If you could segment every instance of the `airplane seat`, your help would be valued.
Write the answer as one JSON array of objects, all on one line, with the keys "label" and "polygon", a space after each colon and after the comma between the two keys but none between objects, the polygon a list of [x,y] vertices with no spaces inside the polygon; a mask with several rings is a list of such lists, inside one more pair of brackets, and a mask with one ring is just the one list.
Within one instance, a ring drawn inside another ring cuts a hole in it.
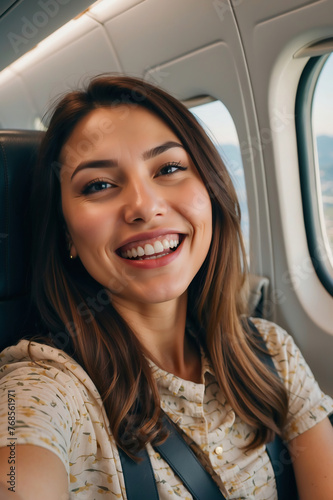
[{"label": "airplane seat", "polygon": [[29,202],[32,168],[36,160],[39,146],[43,133],[37,131],[15,130],[0,130],[0,352],[7,346],[15,344],[22,338],[31,336],[33,320],[30,309],[29,292],[29,274],[28,270],[29,260],[29,237],[26,218]]}]

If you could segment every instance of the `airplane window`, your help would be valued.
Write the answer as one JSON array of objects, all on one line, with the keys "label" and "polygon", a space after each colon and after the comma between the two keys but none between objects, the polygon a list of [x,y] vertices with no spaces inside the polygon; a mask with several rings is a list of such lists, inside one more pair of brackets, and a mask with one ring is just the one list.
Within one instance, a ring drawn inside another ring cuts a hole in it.
[{"label": "airplane window", "polygon": [[314,92],[312,108],[312,125],[314,142],[317,154],[315,155],[316,165],[319,172],[318,181],[319,199],[322,204],[323,214],[322,229],[327,236],[327,250],[333,266],[333,92],[332,88],[333,74],[333,54],[326,61],[320,73]]},{"label": "airplane window", "polygon": [[215,100],[215,101],[197,105],[189,108],[204,128],[211,139],[217,148],[228,170],[234,184],[239,200],[241,211],[241,223],[243,236],[247,255],[249,260],[249,217],[245,179],[238,136],[234,122],[228,110],[221,101]]},{"label": "airplane window", "polygon": [[333,73],[333,54],[311,58],[304,69],[298,89],[296,101],[296,126],[297,134],[304,216],[309,248],[313,264],[320,279],[329,293],[333,294],[333,118],[333,93],[332,89]]}]

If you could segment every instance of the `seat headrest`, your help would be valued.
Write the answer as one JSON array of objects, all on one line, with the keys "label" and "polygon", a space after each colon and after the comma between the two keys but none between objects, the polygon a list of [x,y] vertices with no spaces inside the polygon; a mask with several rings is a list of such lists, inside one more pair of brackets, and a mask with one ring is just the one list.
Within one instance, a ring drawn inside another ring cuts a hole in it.
[{"label": "seat headrest", "polygon": [[27,327],[27,320],[29,301],[28,292],[29,288],[28,267],[29,235],[26,229],[26,216],[28,208],[31,184],[32,168],[37,158],[38,149],[44,132],[14,130],[0,131],[0,351],[6,346],[14,344],[23,336],[23,332]]}]

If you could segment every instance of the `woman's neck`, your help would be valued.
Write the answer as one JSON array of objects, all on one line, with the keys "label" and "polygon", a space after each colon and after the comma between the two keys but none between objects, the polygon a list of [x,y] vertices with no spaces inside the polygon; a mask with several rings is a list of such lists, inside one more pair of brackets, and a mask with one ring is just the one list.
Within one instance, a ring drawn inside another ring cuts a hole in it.
[{"label": "woman's neck", "polygon": [[187,307],[187,296],[185,294],[176,300],[158,304],[133,304],[121,303],[116,300],[112,302],[114,306],[132,329],[140,342],[146,355],[159,367],[184,379],[196,382],[200,382],[200,354],[196,345],[185,334],[185,330]]}]

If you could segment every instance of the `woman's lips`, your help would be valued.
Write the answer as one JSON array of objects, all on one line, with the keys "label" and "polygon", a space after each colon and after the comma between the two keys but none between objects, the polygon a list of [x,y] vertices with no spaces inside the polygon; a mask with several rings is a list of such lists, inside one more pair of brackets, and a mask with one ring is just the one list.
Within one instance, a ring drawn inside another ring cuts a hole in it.
[{"label": "woman's lips", "polygon": [[180,235],[178,246],[172,248],[166,249],[159,253],[155,253],[151,255],[146,255],[139,257],[134,258],[124,257],[126,258],[120,256],[126,264],[139,269],[153,269],[165,266],[169,264],[176,259],[182,250],[183,246],[183,243],[185,239],[185,235]]},{"label": "woman's lips", "polygon": [[157,258],[170,253],[177,248],[181,241],[181,235],[176,233],[167,233],[149,239],[141,240],[137,240],[124,245],[117,250],[117,254],[123,258],[128,259],[146,260],[147,259]]}]

